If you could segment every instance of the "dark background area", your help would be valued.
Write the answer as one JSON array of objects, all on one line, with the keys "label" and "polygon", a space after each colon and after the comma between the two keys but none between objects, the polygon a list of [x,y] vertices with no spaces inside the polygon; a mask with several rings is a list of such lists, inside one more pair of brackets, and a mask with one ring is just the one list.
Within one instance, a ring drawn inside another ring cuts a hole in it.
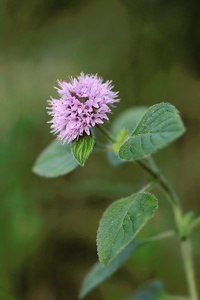
[{"label": "dark background area", "polygon": [[[94,153],[87,162],[84,168],[79,167],[70,174],[56,179],[46,179],[38,177],[31,172],[34,161],[43,148],[54,138],[49,132],[48,117],[46,113],[46,100],[56,95],[55,87],[57,79],[67,80],[69,76],[77,76],[82,71],[86,73],[97,73],[106,80],[112,79],[116,92],[118,89],[121,100],[111,117],[111,122],[121,110],[137,105],[150,105],[163,101],[169,102],[176,106],[180,112],[187,129],[186,134],[167,148],[155,155],[156,161],[176,189],[182,201],[184,210],[195,210],[196,216],[200,214],[199,196],[200,144],[199,137],[200,115],[200,34],[199,1],[135,0],[67,0],[1,0],[0,7],[0,185],[0,286],[20,300],[47,300],[78,299],[78,291],[83,278],[97,258],[96,249],[96,233],[102,213],[111,202],[137,190],[146,182],[144,173],[133,164],[124,164],[114,168],[110,166],[105,155],[100,153]],[[153,278],[160,278],[170,294],[186,294],[187,290],[181,262],[179,247],[175,238],[149,246],[136,252],[117,273],[85,298],[89,300],[125,299],[142,283]],[[142,232],[142,236],[149,236],[174,227],[173,220],[169,205],[161,193],[157,193],[160,207],[154,218]],[[194,256],[197,279],[200,288],[200,265],[199,260],[200,242],[198,230],[193,233]]]}]

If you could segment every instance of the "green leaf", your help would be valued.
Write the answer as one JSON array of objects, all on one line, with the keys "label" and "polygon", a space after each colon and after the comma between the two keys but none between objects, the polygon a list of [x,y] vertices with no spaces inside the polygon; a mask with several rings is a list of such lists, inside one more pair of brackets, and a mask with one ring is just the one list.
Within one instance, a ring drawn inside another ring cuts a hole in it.
[{"label": "green leaf", "polygon": [[[119,134],[126,131],[120,131],[126,129],[127,133],[128,136],[132,133],[136,126],[139,121],[145,113],[147,109],[147,107],[143,106],[135,106],[137,107],[132,107],[120,113],[113,121],[110,129],[111,133],[119,139]],[[116,149],[116,144],[114,147],[114,152],[112,148],[108,153],[108,158],[111,164],[114,165],[118,165],[123,162],[118,156],[118,152],[120,145],[121,147],[121,142]],[[123,142],[125,140],[123,139],[119,141]],[[117,150],[117,155],[116,153]]]},{"label": "green leaf", "polygon": [[172,236],[172,232],[166,232],[146,239],[140,240],[134,240],[127,246],[112,260],[110,264],[105,267],[102,266],[99,262],[95,263],[85,278],[82,284],[79,296],[82,298],[98,285],[101,283],[115,272],[128,258],[132,253],[140,247],[144,246],[150,243],[151,242],[155,242],[171,236]]},{"label": "green leaf", "polygon": [[32,170],[35,174],[45,177],[49,177],[51,178],[56,177],[67,174],[68,173],[75,169],[78,165],[77,161],[74,158],[71,152],[71,145],[67,144],[62,145],[62,142],[58,141],[53,141],[48,147],[43,150],[36,160]]},{"label": "green leaf", "polygon": [[111,204],[104,213],[100,223],[97,235],[97,244],[98,252],[100,263],[104,266],[108,265],[116,256],[119,253],[133,240],[135,236],[145,224],[153,215],[157,207],[157,200],[152,194],[140,192],[126,198],[123,198]]},{"label": "green leaf", "polygon": [[161,300],[165,294],[165,291],[162,282],[159,280],[153,280],[140,289],[130,297],[129,296],[128,300],[145,300],[143,299],[150,300]]},{"label": "green leaf", "polygon": [[137,240],[134,240],[121,252],[118,254],[108,266],[104,267],[98,262],[95,264],[85,278],[82,284],[79,296],[82,298],[107,278],[113,274],[128,258],[132,252],[136,250],[143,243]]},{"label": "green leaf", "polygon": [[136,160],[141,159],[148,155],[153,153],[162,148],[166,146],[184,133],[185,129],[181,119],[178,112],[174,106],[170,104],[166,103],[160,103],[150,107],[146,112],[131,135],[122,145],[119,150],[119,155],[121,159],[126,160]]},{"label": "green leaf", "polygon": [[81,166],[83,166],[86,160],[90,154],[93,148],[94,142],[94,137],[91,132],[91,134],[89,135],[85,134],[78,139],[77,141],[73,141],[72,144],[72,152],[75,158]]}]

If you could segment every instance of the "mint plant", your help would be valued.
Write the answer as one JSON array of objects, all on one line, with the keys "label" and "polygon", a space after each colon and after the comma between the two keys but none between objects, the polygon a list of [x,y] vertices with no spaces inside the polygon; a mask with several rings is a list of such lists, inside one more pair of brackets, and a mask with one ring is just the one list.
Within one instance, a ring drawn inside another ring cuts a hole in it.
[{"label": "mint plant", "polygon": [[[59,81],[58,93],[60,98],[49,100],[48,112],[52,116],[51,125],[52,132],[57,135],[57,140],[52,142],[38,157],[33,168],[33,172],[43,177],[57,177],[71,172],[79,166],[83,166],[98,144],[96,133],[97,129],[105,138],[105,143],[101,148],[108,153],[108,161],[112,164],[117,165],[126,162],[134,162],[150,175],[149,183],[137,192],[125,198],[117,200],[108,207],[101,218],[97,232],[97,249],[99,260],[91,269],[83,281],[80,291],[80,298],[82,298],[116,271],[128,258],[135,250],[150,243],[176,235],[179,240],[188,288],[188,296],[169,296],[160,280],[154,280],[145,285],[136,293],[130,296],[129,300],[148,299],[186,299],[197,300],[198,298],[194,272],[190,236],[192,232],[200,223],[200,217],[196,218],[193,212],[183,213],[179,198],[165,177],[158,168],[152,157],[153,154],[178,138],[186,131],[178,111],[174,106],[168,103],[159,103],[149,107],[135,107],[121,113],[112,124],[110,132],[102,125],[108,118],[107,114],[111,112],[112,105],[119,101],[117,93],[112,91],[111,81],[103,83],[103,79],[95,75],[86,75],[82,73],[76,78],[71,78],[69,83]],[[136,236],[158,209],[158,200],[150,191],[155,185],[159,186],[166,196],[173,212],[175,226],[173,230],[159,233],[146,239],[137,239]]]}]

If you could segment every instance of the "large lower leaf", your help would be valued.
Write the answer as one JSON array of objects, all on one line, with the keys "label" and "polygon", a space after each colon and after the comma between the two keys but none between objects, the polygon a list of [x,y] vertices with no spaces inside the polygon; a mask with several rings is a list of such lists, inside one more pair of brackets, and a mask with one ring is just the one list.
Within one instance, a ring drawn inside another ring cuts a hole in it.
[{"label": "large lower leaf", "polygon": [[153,215],[157,207],[157,200],[152,194],[140,192],[131,196],[122,199],[117,201],[110,205],[104,213],[99,226],[97,237],[97,242],[98,252],[100,263],[104,266],[108,265],[116,256],[119,253],[133,240],[135,236],[145,224]]},{"label": "large lower leaf", "polygon": [[146,244],[141,241],[135,240],[134,240],[121,252],[120,252],[115,258],[108,266],[104,267],[98,262],[95,264],[85,278],[82,284],[79,297],[80,296],[82,298],[93,289],[107,278],[113,274],[128,258],[132,252],[136,250],[141,244]]},{"label": "large lower leaf", "polygon": [[68,173],[75,169],[78,165],[78,163],[73,156],[71,152],[71,145],[67,144],[62,145],[62,142],[58,141],[53,141],[48,147],[44,149],[38,157],[32,169],[35,174],[45,177],[56,177],[67,174]]},{"label": "large lower leaf", "polygon": [[153,153],[162,148],[166,146],[177,138],[182,135],[185,130],[182,121],[176,108],[172,105],[168,103],[160,103],[150,107],[146,112],[131,135],[122,145],[119,150],[119,157],[124,160],[134,160],[141,159],[148,155]]}]

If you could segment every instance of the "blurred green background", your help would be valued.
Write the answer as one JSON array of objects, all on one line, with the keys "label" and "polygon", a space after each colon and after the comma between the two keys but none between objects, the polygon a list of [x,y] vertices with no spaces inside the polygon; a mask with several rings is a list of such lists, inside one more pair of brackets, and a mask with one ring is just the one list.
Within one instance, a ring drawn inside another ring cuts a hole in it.
[{"label": "blurred green background", "polygon": [[[179,0],[175,1],[165,0],[76,0],[1,0],[0,7],[0,175],[0,286],[20,300],[47,300],[78,299],[78,291],[83,278],[97,258],[95,240],[99,220],[106,207],[113,201],[127,195],[140,188],[146,181],[144,173],[134,165],[124,164],[114,168],[109,165],[105,155],[97,152],[92,155],[84,168],[79,167],[69,175],[54,179],[39,178],[31,172],[34,161],[43,148],[54,138],[49,132],[48,117],[46,113],[46,100],[56,95],[55,87],[57,79],[67,80],[68,76],[76,76],[82,71],[86,73],[97,73],[107,80],[112,78],[115,89],[119,91],[121,100],[111,117],[111,121],[122,110],[135,105],[150,105],[163,101],[171,102],[179,109],[187,129],[187,133],[171,146],[155,155],[156,160],[181,197],[184,210],[194,210],[197,216],[200,212],[199,197],[200,143],[199,138],[200,116],[200,34],[199,1]],[[135,253],[120,271],[85,298],[89,300],[98,300],[125,299],[142,283],[153,278],[161,278],[167,291],[172,294],[186,294],[187,290],[177,240],[171,239],[153,244]],[[148,236],[173,227],[172,215],[168,204],[162,194],[158,193],[160,208],[155,217],[143,231],[142,236]],[[200,237],[197,229],[192,238],[197,279],[200,287]]]}]

